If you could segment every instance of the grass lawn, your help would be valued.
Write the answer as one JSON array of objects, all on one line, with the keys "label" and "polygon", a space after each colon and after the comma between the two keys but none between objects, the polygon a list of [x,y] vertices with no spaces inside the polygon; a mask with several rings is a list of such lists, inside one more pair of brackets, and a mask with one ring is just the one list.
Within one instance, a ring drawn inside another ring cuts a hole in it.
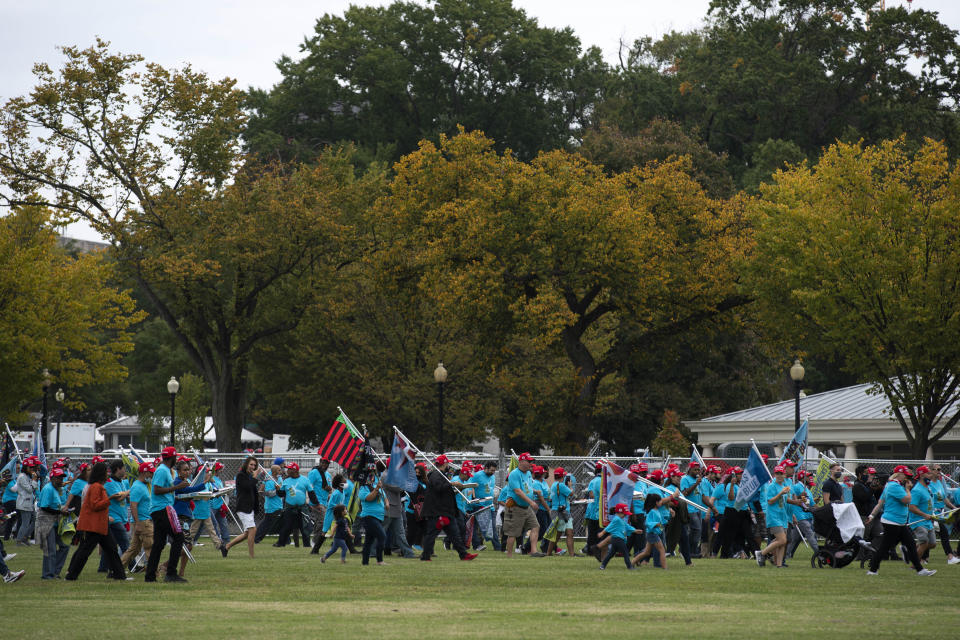
[{"label": "grass lawn", "polygon": [[884,562],[878,577],[867,577],[857,563],[842,569],[811,569],[806,548],[786,569],[760,568],[751,560],[697,560],[692,568],[670,558],[668,572],[646,567],[628,573],[618,558],[602,573],[593,558],[513,558],[487,550],[472,562],[460,562],[453,553],[444,551],[430,564],[388,556],[386,566],[361,566],[359,556],[350,556],[345,566],[334,557],[324,565],[305,550],[258,545],[255,561],[239,546],[224,560],[209,543],[195,552],[199,564],[187,566],[187,585],[145,584],[140,573],[135,582],[115,583],[97,573],[95,553],[77,582],[40,581],[41,555],[39,549],[14,546],[11,541],[6,551],[18,553],[10,568],[28,570],[17,584],[0,584],[1,638],[89,638],[141,630],[134,637],[152,636],[163,627],[179,638],[229,638],[262,636],[343,637],[365,631],[376,638],[626,638],[785,638],[828,633],[831,637],[908,638],[960,638],[960,565],[948,566],[939,548],[931,557],[930,567],[939,570],[935,577],[919,578],[901,562]]}]

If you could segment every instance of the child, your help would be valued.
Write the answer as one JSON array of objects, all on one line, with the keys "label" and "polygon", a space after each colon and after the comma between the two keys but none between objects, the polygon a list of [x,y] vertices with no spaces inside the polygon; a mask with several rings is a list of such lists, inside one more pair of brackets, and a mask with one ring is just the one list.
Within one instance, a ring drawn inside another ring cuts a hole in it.
[{"label": "child", "polygon": [[348,523],[346,519],[346,506],[342,504],[337,504],[333,510],[333,517],[336,523],[336,530],[329,551],[320,559],[323,564],[339,547],[341,554],[341,563],[345,564],[348,550],[347,544],[347,540],[353,537],[349,529]]},{"label": "child", "polygon": [[658,509],[663,501],[669,500],[669,497],[665,498],[655,494],[648,494],[644,502],[646,533],[646,547],[631,560],[634,566],[638,565],[641,561],[650,556],[654,549],[658,552],[660,560],[660,566],[666,570],[666,555],[662,537],[664,526],[664,518]]},{"label": "child", "polygon": [[627,519],[630,514],[630,510],[625,503],[618,503],[614,509],[614,514],[609,524],[601,532],[601,536],[605,534],[610,536],[608,550],[605,557],[601,562],[600,569],[604,570],[607,564],[616,553],[622,553],[626,566],[630,571],[634,568],[630,561],[630,557],[626,545],[627,536],[636,530],[628,524]]}]

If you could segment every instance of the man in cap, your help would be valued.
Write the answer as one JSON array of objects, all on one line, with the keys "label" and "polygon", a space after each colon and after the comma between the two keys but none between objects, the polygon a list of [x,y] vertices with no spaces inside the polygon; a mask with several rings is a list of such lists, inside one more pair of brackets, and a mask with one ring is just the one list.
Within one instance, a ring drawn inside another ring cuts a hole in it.
[{"label": "man in cap", "polygon": [[[270,470],[270,474],[264,479],[264,518],[258,526],[255,538],[255,543],[261,542],[265,536],[271,534],[280,524],[284,499],[277,493],[283,479],[282,472],[280,465],[272,464]],[[322,531],[311,552],[317,555],[324,536]]]},{"label": "man in cap", "polygon": [[936,535],[934,529],[936,519],[934,515],[934,502],[929,486],[933,475],[928,466],[922,465],[916,469],[915,475],[917,481],[911,490],[911,501],[908,506],[910,525],[917,543],[917,555],[922,559],[929,550],[936,547]]},{"label": "man in cap", "polygon": [[923,568],[919,558],[914,538],[907,525],[910,517],[909,506],[912,500],[910,479],[912,472],[904,465],[897,465],[891,474],[878,503],[867,517],[872,522],[882,510],[881,522],[883,527],[883,541],[879,551],[873,555],[867,576],[876,576],[881,562],[900,543],[907,558],[919,576],[933,576],[937,571]]},{"label": "man in cap", "polygon": [[766,518],[767,527],[773,540],[764,550],[756,550],[755,555],[758,566],[764,566],[767,559],[773,558],[776,567],[784,567],[783,559],[786,546],[786,529],[788,525],[787,496],[792,488],[785,481],[785,467],[781,464],[774,467],[774,480],[766,484],[761,491],[763,498],[767,505]]},{"label": "man in cap", "polygon": [[[939,464],[932,464],[931,469],[931,480],[928,486],[933,498],[934,513],[940,513],[947,509],[953,510],[955,506],[950,499],[945,477]],[[935,524],[935,528],[939,533],[940,542],[947,557],[947,564],[951,565],[960,563],[960,558],[953,551],[950,539],[950,525],[942,519],[938,519]]]},{"label": "man in cap", "polygon": [[43,553],[42,574],[41,579],[58,579],[66,560],[69,550],[69,545],[64,544],[58,532],[59,517],[67,512],[61,493],[65,474],[61,468],[55,468],[50,471],[50,480],[41,491],[37,506],[38,510],[36,528],[40,546]]},{"label": "man in cap", "polygon": [[[475,518],[481,542],[485,539],[490,541],[495,551],[501,550],[498,540],[495,535],[493,501],[498,463],[493,460],[487,460],[481,468],[479,464],[475,466],[475,473],[470,477],[470,482],[477,484],[475,491],[475,496],[478,501],[475,513]],[[483,545],[481,544],[475,547],[476,550],[483,550]]]},{"label": "man in cap", "polygon": [[877,470],[864,464],[856,466],[855,472],[857,477],[852,489],[852,498],[859,515],[864,522],[864,533],[863,537],[866,541],[874,543],[873,547],[879,547],[882,534],[882,528],[879,520],[871,520],[868,526],[867,518],[877,504],[877,499],[871,487]]},{"label": "man in cap", "polygon": [[805,471],[801,470],[796,473],[796,481],[791,485],[788,500],[788,515],[791,525],[788,535],[788,542],[786,554],[786,558],[791,559],[801,541],[801,535],[815,555],[819,550],[817,539],[813,526],[813,514],[805,508],[814,505],[813,496],[804,482],[807,475]]},{"label": "man in cap", "polygon": [[700,489],[701,499],[705,507],[709,508],[709,513],[703,515],[703,526],[700,544],[702,557],[714,557],[713,546],[714,531],[712,524],[718,519],[719,514],[713,497],[716,485],[719,481],[720,469],[717,465],[708,465],[701,477],[703,478]]},{"label": "man in cap", "polygon": [[514,469],[508,477],[507,485],[503,490],[507,492],[506,505],[503,521],[503,529],[506,536],[506,552],[508,557],[512,557],[515,549],[517,540],[522,538],[525,531],[529,530],[531,557],[543,557],[544,553],[537,551],[537,542],[539,535],[539,524],[537,520],[536,512],[539,506],[533,496],[533,482],[530,472],[535,460],[527,451],[518,455],[518,468]]},{"label": "man in cap", "polygon": [[[700,466],[697,462],[689,462],[686,473],[681,480],[680,486],[682,494],[689,500],[700,506],[705,507],[702,497],[701,486],[703,481]],[[689,518],[689,550],[692,558],[702,558],[700,542],[704,525],[703,512],[690,504],[685,505]]]},{"label": "man in cap", "polygon": [[155,469],[151,490],[151,517],[153,525],[153,542],[145,573],[145,582],[156,582],[156,576],[161,556],[169,537],[172,542],[166,568],[165,582],[186,582],[186,579],[177,575],[177,569],[185,538],[183,532],[175,530],[171,520],[175,515],[168,515],[167,506],[172,511],[175,500],[175,488],[188,486],[188,481],[179,479],[175,481],[172,469],[178,458],[174,447],[168,446],[161,451],[161,465]]},{"label": "man in cap", "polygon": [[[151,517],[152,504],[150,486],[154,470],[152,463],[148,462],[141,462],[138,466],[138,477],[131,486],[129,500],[132,522],[130,545],[121,557],[121,562],[125,568],[138,558],[141,551],[149,556],[153,543],[153,521]],[[137,572],[144,569],[145,564],[138,563],[130,570]]]},{"label": "man in cap", "polygon": [[[332,476],[328,471],[330,460],[321,457],[316,464],[307,475],[307,479],[310,483],[312,487],[317,500],[317,505],[314,509],[313,519],[314,521],[313,530],[314,542],[325,534],[322,527],[325,518],[326,506],[331,489]],[[317,454],[320,455],[319,448]]]},{"label": "man in cap", "polygon": [[[310,540],[311,527],[308,523],[306,512],[308,499],[311,504],[317,504],[316,496],[312,486],[307,478],[300,476],[298,463],[291,462],[286,465],[287,477],[283,482],[278,492],[285,498],[285,502],[278,541],[272,546],[283,547],[288,543],[291,530],[299,530],[305,542]],[[307,543],[308,548],[312,547]]]},{"label": "man in cap", "polygon": [[599,461],[594,464],[594,477],[588,484],[584,492],[584,496],[589,499],[586,509],[584,518],[586,526],[587,538],[584,553],[592,554],[594,546],[596,545],[600,528],[599,523],[600,490],[602,479],[602,473],[603,465]]},{"label": "man in cap", "polygon": [[21,466],[20,462],[15,462],[12,475],[9,471],[5,472],[8,476],[4,478],[0,478],[0,482],[3,486],[2,493],[2,509],[7,517],[0,521],[0,531],[4,540],[9,540],[14,530],[14,526],[17,521],[16,504],[17,499],[16,484],[16,479],[19,477]]},{"label": "man in cap", "polygon": [[456,518],[457,509],[455,491],[464,488],[461,483],[451,481],[448,476],[451,470],[450,459],[441,453],[435,460],[435,469],[428,474],[422,512],[425,522],[425,529],[422,545],[421,561],[431,561],[436,538],[442,530],[450,540],[460,559],[466,561],[473,560],[477,555],[467,551]]}]

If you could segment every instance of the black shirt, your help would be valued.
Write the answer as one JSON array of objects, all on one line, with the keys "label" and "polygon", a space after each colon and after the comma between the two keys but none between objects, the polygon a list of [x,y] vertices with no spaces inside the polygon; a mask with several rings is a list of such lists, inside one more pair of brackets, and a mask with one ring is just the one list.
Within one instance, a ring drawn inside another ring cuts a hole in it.
[{"label": "black shirt", "polygon": [[457,509],[455,492],[446,476],[434,469],[428,475],[422,514],[424,518],[431,518],[443,516],[454,519]]},{"label": "black shirt", "polygon": [[856,506],[858,513],[863,517],[868,516],[877,503],[877,500],[869,487],[858,479],[853,486],[852,491],[853,501]]},{"label": "black shirt", "polygon": [[843,492],[842,488],[838,482],[832,478],[828,478],[822,485],[822,493],[830,496],[830,503],[843,503]]},{"label": "black shirt", "polygon": [[237,497],[236,508],[236,512],[250,513],[254,513],[257,502],[257,482],[248,472],[242,471],[237,474],[235,481],[235,485]]}]

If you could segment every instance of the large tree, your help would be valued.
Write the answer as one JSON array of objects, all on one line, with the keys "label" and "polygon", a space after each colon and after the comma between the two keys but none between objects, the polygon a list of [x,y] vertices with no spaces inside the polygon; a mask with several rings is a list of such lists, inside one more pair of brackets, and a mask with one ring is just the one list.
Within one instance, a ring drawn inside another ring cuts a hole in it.
[{"label": "large tree", "polygon": [[5,179],[0,195],[8,204],[17,204],[39,193],[45,203],[70,216],[85,219],[110,242],[112,255],[176,336],[210,387],[219,449],[236,451],[246,415],[251,350],[261,339],[294,329],[318,286],[340,260],[341,217],[376,191],[355,180],[349,162],[329,155],[314,167],[265,169],[247,164],[239,149],[239,136],[244,125],[243,96],[229,79],[215,82],[189,68],[172,72],[152,63],[144,65],[141,56],[111,54],[106,43],[99,41],[90,49],[64,48],[65,63],[57,73],[42,63],[34,68],[39,82],[30,96],[10,100],[1,113],[0,171]]},{"label": "large tree", "polygon": [[98,383],[122,380],[127,373],[121,358],[133,348],[130,326],[142,318],[129,294],[112,284],[113,268],[100,253],[72,256],[58,246],[56,233],[47,210],[38,206],[16,206],[0,220],[0,395],[0,414],[17,419],[23,407],[41,395],[42,369],[50,369],[53,385],[67,387],[73,404],[77,402],[76,390]]},{"label": "large tree", "polygon": [[781,174],[753,206],[759,228],[753,283],[770,331],[785,344],[828,357],[840,355],[846,369],[860,379],[871,380],[885,393],[915,457],[924,458],[928,447],[952,430],[960,419],[956,406],[960,399],[960,345],[960,246],[960,167],[950,165],[943,143],[928,141],[914,154],[902,139],[873,146],[839,144],[829,148],[815,167],[800,166]]},{"label": "large tree", "polygon": [[269,92],[254,90],[249,98],[253,113],[247,138],[252,150],[281,157],[312,157],[326,145],[349,140],[388,161],[415,150],[421,138],[436,140],[439,133],[454,134],[459,123],[470,130],[482,130],[502,148],[510,148],[526,159],[541,150],[565,147],[579,132],[595,103],[607,73],[598,48],[581,51],[580,42],[570,28],[559,30],[543,27],[507,0],[432,0],[425,3],[395,2],[387,6],[352,6],[341,16],[326,14],[315,24],[315,34],[302,44],[303,57],[297,60],[285,56],[277,63],[284,79]]}]

